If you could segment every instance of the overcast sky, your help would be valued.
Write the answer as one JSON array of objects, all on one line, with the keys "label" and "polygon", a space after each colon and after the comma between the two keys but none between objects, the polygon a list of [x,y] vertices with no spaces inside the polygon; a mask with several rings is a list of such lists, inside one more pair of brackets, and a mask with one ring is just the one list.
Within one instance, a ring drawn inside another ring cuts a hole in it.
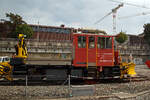
[{"label": "overcast sky", "polygon": [[[38,24],[38,20],[41,25],[59,26],[64,23],[66,27],[85,28],[91,28],[100,29],[105,31],[109,34],[113,33],[112,25],[113,26],[112,14],[107,17],[97,24],[93,24],[107,14],[114,8],[118,6],[121,3],[115,2],[110,1],[112,0],[0,0],[0,19],[5,19],[5,13],[9,13],[10,12],[18,14],[22,16],[25,21],[29,24]],[[116,21],[117,21],[116,25],[117,27],[116,31],[118,32],[123,31],[128,33],[126,34],[135,34],[135,35],[139,34],[143,32],[143,25],[147,23],[150,23],[150,8],[149,9],[147,8],[137,7],[125,4],[124,6],[120,8],[117,12],[117,17]],[[139,5],[146,7],[150,7],[150,1],[150,0],[115,0],[113,1],[118,1]],[[144,13],[142,12],[149,12],[149,14],[144,15],[140,16],[136,16],[123,19],[118,19],[118,17],[128,16],[140,13]]]}]

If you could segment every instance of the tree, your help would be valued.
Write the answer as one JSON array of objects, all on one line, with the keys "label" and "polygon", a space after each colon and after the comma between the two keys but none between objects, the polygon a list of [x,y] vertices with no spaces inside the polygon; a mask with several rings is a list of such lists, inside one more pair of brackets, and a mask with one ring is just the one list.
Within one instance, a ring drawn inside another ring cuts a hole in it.
[{"label": "tree", "polygon": [[32,34],[33,36],[33,31],[31,27],[26,24],[21,24],[23,25],[18,25],[16,28],[16,36],[18,36],[18,34],[23,34],[27,36],[26,38],[31,38]]},{"label": "tree", "polygon": [[144,26],[144,38],[148,43],[150,46],[150,23],[146,24],[144,24],[143,28]]},{"label": "tree", "polygon": [[8,34],[8,37],[11,38],[16,38],[18,36],[18,32],[26,34],[28,37],[28,38],[32,36],[33,35],[33,31],[31,27],[30,29],[30,25],[29,27],[25,21],[24,21],[20,15],[11,13],[6,13],[6,17],[10,18],[9,19],[9,21],[5,21],[4,23],[5,23],[7,28],[8,26],[10,31]]},{"label": "tree", "polygon": [[125,42],[128,38],[125,32],[120,32],[117,36],[115,40],[119,43],[121,44]]},{"label": "tree", "polygon": [[25,20],[24,22],[21,16],[17,14],[10,13],[6,13],[6,17],[8,17],[10,21],[9,22],[9,23],[14,25],[15,26],[22,24],[26,24]]}]

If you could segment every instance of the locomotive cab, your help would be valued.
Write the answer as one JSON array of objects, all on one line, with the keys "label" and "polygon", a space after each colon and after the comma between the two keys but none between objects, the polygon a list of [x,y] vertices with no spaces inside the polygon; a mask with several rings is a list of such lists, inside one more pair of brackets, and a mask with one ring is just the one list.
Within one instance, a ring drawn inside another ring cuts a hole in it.
[{"label": "locomotive cab", "polygon": [[74,38],[73,42],[75,54],[74,55],[74,60],[73,65],[77,67],[80,66],[88,66],[86,67],[91,66],[114,66],[114,37],[112,36],[97,35],[89,34],[74,34]]},{"label": "locomotive cab", "polygon": [[[88,75],[86,76],[91,76],[88,74],[93,73],[94,73],[92,77],[99,77],[104,78],[109,77],[120,76],[120,68],[117,62],[118,62],[116,58],[118,58],[119,57],[115,57],[116,53],[114,49],[114,36],[103,35],[97,34],[88,34],[84,33],[80,34],[77,33],[73,35],[73,66],[76,67],[81,67],[87,69]],[[92,71],[94,72],[89,72]]]}]

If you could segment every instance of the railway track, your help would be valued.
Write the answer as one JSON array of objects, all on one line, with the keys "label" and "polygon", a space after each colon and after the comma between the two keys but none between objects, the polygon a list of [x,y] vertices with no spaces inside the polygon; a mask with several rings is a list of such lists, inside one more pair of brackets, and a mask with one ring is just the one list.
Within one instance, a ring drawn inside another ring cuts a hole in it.
[{"label": "railway track", "polygon": [[146,81],[150,81],[150,77],[149,79],[147,76],[140,76],[136,77],[131,77],[123,80],[130,82],[135,82]]},{"label": "railway track", "polygon": [[[85,78],[85,77],[83,78],[79,77],[81,78],[77,78],[75,79],[76,78],[71,79],[71,84],[76,85],[94,84],[109,83],[119,83],[134,82],[149,81],[150,81],[150,78],[146,76],[140,75],[139,75],[135,77],[129,77],[122,79],[116,78],[112,79],[108,78],[110,79],[99,79],[89,78],[91,77]],[[4,79],[0,80],[0,85],[5,86],[5,85],[8,86],[16,86],[20,85],[23,86],[28,85],[31,86],[29,85],[33,86],[32,85],[36,86],[40,85],[44,86],[53,85],[66,85],[68,84],[68,80],[29,80],[27,79],[26,81],[26,78],[14,78],[14,80],[13,81],[9,81],[5,80]]]}]

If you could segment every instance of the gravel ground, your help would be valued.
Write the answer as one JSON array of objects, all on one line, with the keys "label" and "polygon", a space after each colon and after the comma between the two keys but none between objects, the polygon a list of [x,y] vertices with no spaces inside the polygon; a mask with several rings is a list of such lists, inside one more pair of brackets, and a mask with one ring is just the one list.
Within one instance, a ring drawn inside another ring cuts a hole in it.
[{"label": "gravel ground", "polygon": [[[25,86],[2,86],[1,84],[0,89],[0,100],[23,100],[38,99],[42,99],[49,98],[47,99],[54,98],[64,98],[68,97],[68,86],[28,86],[26,89]],[[95,96],[104,96],[113,95],[117,93],[123,93],[134,94],[145,91],[149,91],[150,87],[150,82],[148,79],[147,81],[135,82],[117,83],[105,83],[95,84],[94,86],[96,87],[96,91],[94,95]],[[149,77],[150,79],[150,69],[149,69],[145,66],[136,66],[136,70],[137,74],[141,75],[145,75]]]}]

